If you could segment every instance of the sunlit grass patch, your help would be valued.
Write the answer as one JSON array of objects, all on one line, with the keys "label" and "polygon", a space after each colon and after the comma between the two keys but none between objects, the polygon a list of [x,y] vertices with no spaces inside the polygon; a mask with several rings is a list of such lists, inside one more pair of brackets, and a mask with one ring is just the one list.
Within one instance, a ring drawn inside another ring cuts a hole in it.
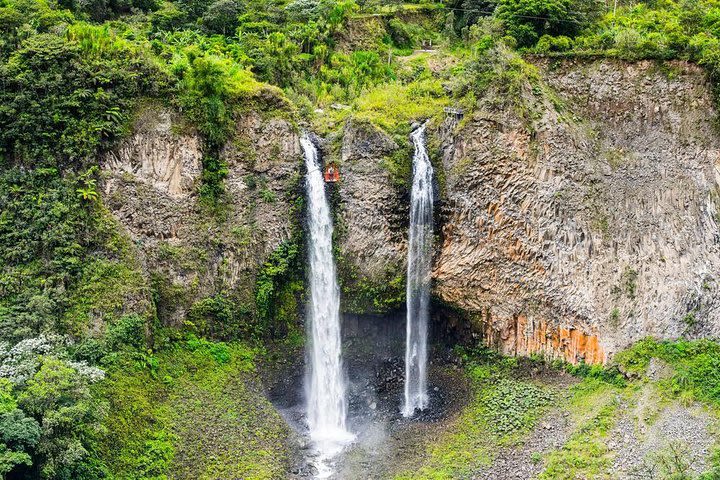
[{"label": "sunlit grass patch", "polygon": [[545,469],[539,477],[540,480],[579,478],[595,479],[608,478],[610,468],[612,464],[613,453],[607,445],[608,435],[615,424],[620,412],[621,398],[626,397],[632,393],[632,387],[619,387],[595,378],[585,378],[581,383],[572,387],[571,394],[567,405],[572,423],[576,425],[575,430],[562,448],[552,451],[546,456]]},{"label": "sunlit grass patch", "polygon": [[410,133],[412,122],[424,120],[444,115],[443,110],[450,102],[441,82],[435,79],[427,78],[406,84],[396,83],[383,84],[370,89],[360,96],[346,109],[329,109],[315,119],[320,132],[327,132],[331,127],[339,125],[347,118],[351,116],[359,120],[369,121],[391,134],[406,135]]},{"label": "sunlit grass patch", "polygon": [[110,413],[105,425],[109,433],[101,445],[101,454],[118,478],[164,478],[172,472],[172,479],[223,478],[270,479],[283,477],[287,468],[287,430],[279,415],[264,397],[254,378],[255,351],[242,344],[215,342],[191,336],[187,340],[156,354],[141,355],[110,374],[100,393],[110,401]]}]

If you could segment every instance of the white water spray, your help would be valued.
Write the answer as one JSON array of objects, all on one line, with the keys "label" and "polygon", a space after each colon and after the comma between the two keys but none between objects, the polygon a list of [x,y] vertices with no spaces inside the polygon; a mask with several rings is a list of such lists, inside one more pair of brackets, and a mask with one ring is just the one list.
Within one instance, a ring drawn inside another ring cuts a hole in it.
[{"label": "white water spray", "polygon": [[309,248],[309,266],[310,298],[307,309],[309,343],[307,385],[307,415],[310,436],[318,453],[318,478],[324,478],[333,473],[328,462],[344,448],[355,437],[346,430],[347,400],[346,387],[342,363],[339,303],[340,299],[332,248],[333,225],[325,192],[325,187],[316,147],[307,136],[303,135],[300,141],[304,153],[307,170],[306,187],[308,204]]},{"label": "white water spray", "polygon": [[404,404],[402,410],[403,417],[411,417],[417,409],[423,410],[428,406],[427,383],[427,346],[433,230],[433,169],[426,150],[425,141],[425,124],[411,134],[415,150],[413,161],[413,178],[411,194],[411,201],[406,296],[407,309]]}]

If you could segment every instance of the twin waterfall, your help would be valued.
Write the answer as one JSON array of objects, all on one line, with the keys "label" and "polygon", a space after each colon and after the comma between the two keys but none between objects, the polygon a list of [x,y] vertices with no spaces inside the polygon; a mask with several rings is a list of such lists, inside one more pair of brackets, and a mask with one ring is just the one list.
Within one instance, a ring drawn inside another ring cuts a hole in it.
[{"label": "twin waterfall", "polygon": [[428,406],[427,383],[427,343],[429,312],[433,230],[433,189],[432,185],[433,171],[425,146],[425,124],[411,133],[415,151],[413,162],[413,177],[411,195],[409,240],[408,247],[406,291],[406,304],[407,308],[404,403],[401,414],[406,417],[412,416],[417,409],[423,410]]},{"label": "twin waterfall", "polygon": [[[308,136],[304,134],[300,141],[304,153],[307,170],[306,186],[308,209],[309,300],[307,310],[308,340],[308,366],[306,381],[307,417],[310,437],[317,452],[318,478],[327,477],[333,473],[329,463],[354,437],[346,428],[348,403],[347,388],[342,359],[340,323],[340,298],[332,245],[333,225],[325,190],[322,168],[317,149]],[[423,410],[428,405],[427,384],[427,337],[429,310],[429,294],[433,223],[432,167],[425,148],[425,125],[411,133],[415,149],[413,161],[413,175],[407,275],[407,321],[405,398],[401,413],[406,417],[412,416],[417,409]]]}]

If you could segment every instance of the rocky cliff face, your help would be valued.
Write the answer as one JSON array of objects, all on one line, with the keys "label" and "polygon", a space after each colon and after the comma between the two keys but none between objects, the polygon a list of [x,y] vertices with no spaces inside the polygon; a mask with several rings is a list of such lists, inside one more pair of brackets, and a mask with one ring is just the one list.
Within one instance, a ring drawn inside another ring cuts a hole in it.
[{"label": "rocky cliff face", "polygon": [[469,313],[489,343],[510,354],[544,353],[571,361],[603,362],[615,351],[648,335],[663,338],[720,334],[720,229],[718,225],[718,198],[720,163],[720,137],[712,124],[716,116],[709,86],[700,68],[679,62],[661,69],[648,62],[633,64],[603,61],[586,63],[539,63],[546,88],[544,94],[527,92],[528,121],[510,111],[480,110],[460,128],[446,124],[440,133],[444,140],[443,168],[447,179],[443,215],[443,241],[434,270],[437,297]]},{"label": "rocky cliff face", "polygon": [[401,189],[394,185],[385,164],[389,155],[398,150],[397,143],[376,127],[368,123],[350,120],[344,125],[340,154],[340,163],[342,170],[342,181],[337,187],[339,193],[338,228],[342,255],[340,265],[344,291],[343,300],[345,310],[357,313],[367,313],[371,311],[383,311],[384,307],[398,307],[397,299],[402,300],[404,289],[405,259],[407,246],[408,200],[403,201]]},{"label": "rocky cliff face", "polygon": [[297,131],[293,125],[281,118],[268,118],[252,113],[238,120],[236,135],[220,152],[228,167],[226,207],[217,213],[204,206],[198,194],[203,156],[201,138],[178,114],[165,109],[152,107],[143,110],[136,121],[133,134],[102,161],[105,204],[134,241],[147,276],[159,294],[158,305],[161,320],[174,325],[183,320],[192,304],[199,299],[221,292],[233,295],[252,309],[255,277],[259,268],[271,252],[291,236],[291,217],[299,179],[301,162]]},{"label": "rocky cliff face", "polygon": [[[435,298],[460,312],[464,328],[482,334],[488,343],[509,354],[541,353],[571,361],[604,362],[615,352],[648,335],[664,338],[720,335],[720,136],[713,125],[716,115],[709,84],[700,68],[679,62],[659,67],[652,63],[593,62],[539,62],[540,84],[526,87],[519,105],[501,108],[490,98],[481,99],[480,108],[459,124],[450,120],[431,131],[432,143],[440,145],[436,166],[443,183],[438,219],[440,229],[433,274]],[[204,208],[197,193],[203,153],[200,137],[173,112],[149,108],[139,117],[134,133],[103,161],[105,203],[137,245],[146,273],[160,294],[161,317],[171,324],[182,321],[194,301],[223,291],[252,306],[255,277],[262,263],[291,233],[293,202],[300,194],[302,171],[297,131],[287,120],[250,114],[239,120],[235,137],[220,153],[229,168],[226,211],[218,216]],[[323,148],[326,157],[340,162],[343,181],[328,189],[334,202],[345,311],[356,313],[384,311],[403,304],[407,225],[407,193],[388,170],[388,162],[404,152],[398,142],[370,124],[350,120]]]}]

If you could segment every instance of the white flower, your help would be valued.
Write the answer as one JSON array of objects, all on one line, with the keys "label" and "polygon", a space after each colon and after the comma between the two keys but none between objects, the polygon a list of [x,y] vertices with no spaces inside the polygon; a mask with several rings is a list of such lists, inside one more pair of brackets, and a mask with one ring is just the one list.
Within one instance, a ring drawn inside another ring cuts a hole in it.
[{"label": "white flower", "polygon": [[105,373],[102,369],[88,365],[85,361],[78,362],[70,361],[66,361],[67,365],[76,370],[79,374],[87,379],[90,383],[94,383],[99,381],[105,378]]},{"label": "white flower", "polygon": [[39,358],[43,355],[49,355],[57,353],[68,342],[65,337],[55,334],[41,334],[37,337],[22,340],[12,347],[6,342],[0,343],[0,378],[6,378],[16,384],[23,384],[37,372],[40,363]]}]

